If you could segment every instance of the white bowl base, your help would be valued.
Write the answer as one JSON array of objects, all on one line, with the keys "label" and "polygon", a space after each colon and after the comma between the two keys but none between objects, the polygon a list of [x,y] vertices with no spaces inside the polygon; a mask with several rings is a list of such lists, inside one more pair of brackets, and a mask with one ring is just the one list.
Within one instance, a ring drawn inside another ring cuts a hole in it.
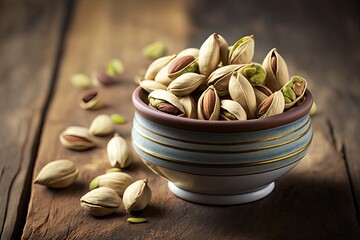
[{"label": "white bowl base", "polygon": [[168,187],[172,193],[178,197],[191,202],[210,205],[233,205],[247,203],[255,201],[265,197],[271,193],[274,189],[275,183],[273,182],[263,188],[250,192],[240,194],[228,195],[221,195],[205,194],[188,191],[183,189],[176,186],[172,182],[168,182]]}]

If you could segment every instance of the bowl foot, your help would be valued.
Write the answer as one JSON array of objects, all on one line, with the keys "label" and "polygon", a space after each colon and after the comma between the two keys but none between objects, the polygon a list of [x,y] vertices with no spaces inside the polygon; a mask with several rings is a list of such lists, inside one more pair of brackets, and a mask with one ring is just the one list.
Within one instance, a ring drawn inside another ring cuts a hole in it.
[{"label": "bowl foot", "polygon": [[191,202],[210,205],[233,205],[247,203],[255,201],[265,197],[272,192],[273,188],[274,190],[275,183],[273,182],[266,186],[260,189],[251,192],[241,193],[243,194],[223,195],[203,194],[201,193],[191,192],[183,189],[176,186],[172,182],[168,182],[168,186],[171,192],[178,197]]}]

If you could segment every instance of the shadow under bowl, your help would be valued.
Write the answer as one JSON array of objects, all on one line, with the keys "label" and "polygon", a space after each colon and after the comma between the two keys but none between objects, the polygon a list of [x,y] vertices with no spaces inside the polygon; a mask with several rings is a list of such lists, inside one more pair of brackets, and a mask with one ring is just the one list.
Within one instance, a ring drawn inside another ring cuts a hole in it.
[{"label": "shadow under bowl", "polygon": [[313,99],[311,93],[307,90],[301,105],[294,107],[283,113],[269,118],[240,121],[212,121],[184,118],[164,113],[148,106],[147,93],[139,86],[134,92],[132,98],[135,109],[132,131],[132,143],[136,151],[145,165],[157,174],[169,181],[169,188],[176,196],[192,202],[215,205],[229,205],[245,203],[258,200],[270,194],[274,187],[274,181],[295,167],[308,150],[312,139],[311,119],[309,113]]}]

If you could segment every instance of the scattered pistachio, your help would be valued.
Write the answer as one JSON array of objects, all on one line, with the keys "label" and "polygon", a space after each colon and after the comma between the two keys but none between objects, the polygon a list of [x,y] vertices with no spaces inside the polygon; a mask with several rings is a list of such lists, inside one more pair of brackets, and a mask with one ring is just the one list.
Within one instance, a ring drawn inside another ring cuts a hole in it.
[{"label": "scattered pistachio", "polygon": [[135,224],[142,223],[146,223],[148,220],[145,218],[136,218],[133,217],[129,218],[126,220],[130,223]]},{"label": "scattered pistachio", "polygon": [[140,180],[136,181],[127,187],[123,195],[123,201],[125,208],[128,212],[135,211],[139,211],[144,209],[148,204],[151,199],[151,194],[152,196],[151,190],[148,185],[148,181],[149,180],[145,179],[144,180]]},{"label": "scattered pistachio", "polygon": [[117,133],[114,134],[114,135],[109,141],[107,145],[107,156],[111,166],[114,167],[125,168],[129,166],[132,162],[132,153],[130,147],[124,138],[123,138]]},{"label": "scattered pistachio", "polygon": [[93,139],[89,133],[88,129],[83,127],[71,126],[64,130],[59,136],[60,141],[63,146],[70,149],[75,150],[86,150],[92,148],[96,146]]},{"label": "scattered pistachio", "polygon": [[111,117],[105,114],[100,114],[93,120],[89,128],[89,133],[96,136],[101,136],[108,135],[114,132],[114,125],[112,120]]},{"label": "scattered pistachio", "polygon": [[81,94],[78,99],[79,103],[81,108],[89,110],[94,110],[99,109],[104,106],[103,102],[103,98],[101,92],[96,89],[91,89],[93,90],[89,90]]},{"label": "scattered pistachio", "polygon": [[113,123],[118,124],[122,124],[126,123],[126,119],[123,115],[117,114],[111,114],[111,116],[110,116]]},{"label": "scattered pistachio", "polygon": [[90,78],[85,74],[79,73],[72,75],[70,79],[71,83],[76,87],[80,89],[85,89],[91,87],[92,85]]},{"label": "scattered pistachio", "polygon": [[314,101],[310,110],[310,116],[314,116],[315,115],[317,111],[317,107],[315,102]]},{"label": "scattered pistachio", "polygon": [[164,43],[160,41],[156,41],[152,43],[151,43],[144,48],[143,51],[144,56],[145,56],[151,59],[156,59],[161,57],[164,56],[164,55],[166,51],[166,47]]},{"label": "scattered pistachio", "polygon": [[109,172],[102,175],[98,176],[91,181],[89,185],[89,189],[92,190],[99,187],[109,187],[113,189],[117,192],[119,196],[122,196],[125,190],[130,184],[134,182],[134,180],[129,174],[122,172]]}]

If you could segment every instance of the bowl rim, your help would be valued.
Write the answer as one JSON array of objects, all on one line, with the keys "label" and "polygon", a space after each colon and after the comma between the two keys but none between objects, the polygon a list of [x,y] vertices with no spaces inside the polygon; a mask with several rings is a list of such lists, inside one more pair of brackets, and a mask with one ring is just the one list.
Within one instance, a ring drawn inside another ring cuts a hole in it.
[{"label": "bowl rim", "polygon": [[266,118],[234,121],[224,121],[220,120],[214,121],[194,119],[176,116],[158,111],[144,102],[147,97],[148,93],[139,86],[134,91],[132,95],[132,101],[137,113],[149,120],[169,127],[180,129],[197,131],[198,132],[244,132],[264,130],[284,125],[295,121],[309,114],[313,101],[313,97],[310,91],[307,89],[304,95],[304,100],[301,105],[295,107],[281,114]]}]

